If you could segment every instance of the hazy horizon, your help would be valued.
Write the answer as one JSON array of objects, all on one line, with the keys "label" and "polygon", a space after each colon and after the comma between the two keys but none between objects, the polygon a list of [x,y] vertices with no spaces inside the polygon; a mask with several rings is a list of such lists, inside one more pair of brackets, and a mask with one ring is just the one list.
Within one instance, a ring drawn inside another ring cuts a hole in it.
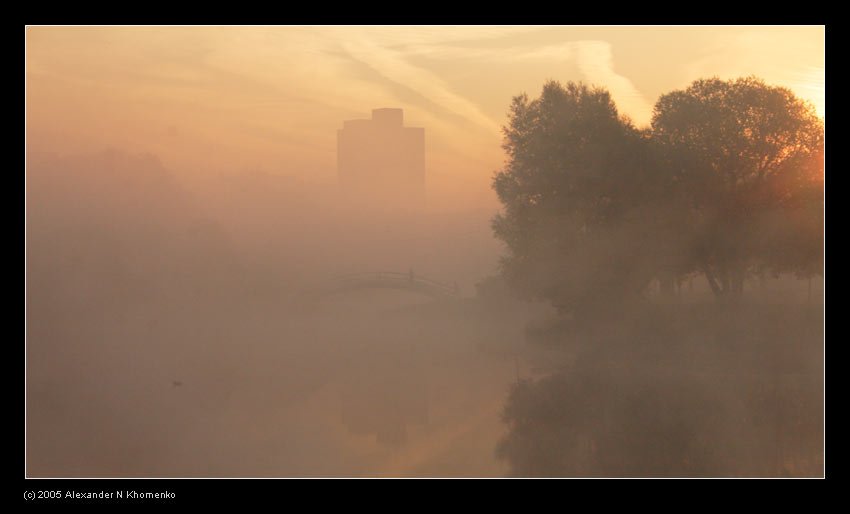
[{"label": "hazy horizon", "polygon": [[788,87],[801,98],[813,102],[820,116],[824,115],[824,28],[816,26],[640,27],[451,26],[187,27],[28,27],[26,31],[27,149],[71,154],[109,149],[153,154],[187,181],[198,181],[211,174],[257,170],[327,185],[336,183],[335,132],[345,120],[367,117],[374,107],[404,108],[406,125],[427,127],[427,180],[430,202],[440,210],[461,204],[496,208],[489,182],[493,172],[502,166],[501,131],[513,95],[538,95],[545,80],[580,81],[608,88],[619,109],[641,127],[649,123],[652,105],[662,93],[683,88],[695,79],[715,76],[725,79],[756,74],[770,84]]}]

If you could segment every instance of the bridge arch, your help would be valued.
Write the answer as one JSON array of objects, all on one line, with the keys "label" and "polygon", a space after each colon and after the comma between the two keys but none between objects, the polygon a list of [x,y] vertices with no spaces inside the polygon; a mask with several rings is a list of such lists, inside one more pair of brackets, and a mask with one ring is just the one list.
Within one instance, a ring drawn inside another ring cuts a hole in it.
[{"label": "bridge arch", "polygon": [[375,272],[355,273],[335,276],[318,291],[318,296],[322,297],[352,291],[370,289],[389,289],[404,290],[414,292],[435,298],[450,298],[459,296],[459,291],[456,283],[448,284],[430,279],[416,274],[412,270],[406,273],[381,271]]}]

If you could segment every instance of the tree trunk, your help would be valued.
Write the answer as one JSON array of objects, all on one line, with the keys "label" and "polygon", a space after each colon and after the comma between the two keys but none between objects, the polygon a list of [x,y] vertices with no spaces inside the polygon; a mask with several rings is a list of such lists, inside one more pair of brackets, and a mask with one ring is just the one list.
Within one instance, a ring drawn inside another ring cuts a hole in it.
[{"label": "tree trunk", "polygon": [[712,290],[716,297],[722,296],[723,292],[715,277],[713,273],[708,265],[703,265],[703,271],[710,286]]},{"label": "tree trunk", "polygon": [[742,264],[736,264],[731,267],[730,274],[730,288],[729,292],[731,299],[736,301],[743,296],[744,287],[746,275],[746,267]]},{"label": "tree trunk", "polygon": [[736,270],[734,281],[734,287],[733,291],[735,296],[741,296],[743,295],[746,273],[742,270]]},{"label": "tree trunk", "polygon": [[729,298],[733,300],[742,296],[746,274],[745,269],[741,266],[735,266],[721,265],[716,275],[708,264],[703,264],[702,269],[716,298],[721,299]]},{"label": "tree trunk", "polygon": [[808,278],[808,282],[807,301],[810,306],[811,304],[811,300],[812,296],[811,291],[812,293],[812,279],[810,275]]}]

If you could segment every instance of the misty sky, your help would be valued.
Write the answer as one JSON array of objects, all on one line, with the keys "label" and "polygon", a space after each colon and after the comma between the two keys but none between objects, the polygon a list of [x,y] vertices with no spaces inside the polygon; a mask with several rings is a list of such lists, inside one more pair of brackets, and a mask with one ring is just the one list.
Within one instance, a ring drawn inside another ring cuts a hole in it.
[{"label": "misty sky", "polygon": [[27,27],[27,137],[30,150],[64,153],[101,150],[106,147],[157,154],[165,165],[185,174],[255,169],[327,182],[335,181],[336,133],[343,120],[367,116],[375,107],[403,107],[406,125],[426,127],[427,169],[430,190],[492,201],[489,179],[502,162],[500,127],[504,124],[511,97],[522,92],[537,96],[545,80],[579,80],[608,87],[619,109],[640,125],[648,124],[653,104],[660,94],[683,87],[699,77],[756,75],[773,84],[786,86],[824,112],[824,27],[395,27]]}]

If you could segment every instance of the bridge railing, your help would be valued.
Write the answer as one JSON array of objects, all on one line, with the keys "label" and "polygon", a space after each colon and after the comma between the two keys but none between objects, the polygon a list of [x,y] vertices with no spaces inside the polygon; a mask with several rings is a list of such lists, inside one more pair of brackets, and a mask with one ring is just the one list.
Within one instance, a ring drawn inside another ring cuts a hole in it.
[{"label": "bridge railing", "polygon": [[362,283],[368,281],[373,281],[377,283],[400,285],[408,284],[412,286],[418,286],[433,289],[448,295],[457,295],[459,291],[455,283],[451,285],[440,282],[412,273],[381,271],[376,272],[366,272],[345,274],[337,275],[333,277],[336,282],[346,284]]}]

